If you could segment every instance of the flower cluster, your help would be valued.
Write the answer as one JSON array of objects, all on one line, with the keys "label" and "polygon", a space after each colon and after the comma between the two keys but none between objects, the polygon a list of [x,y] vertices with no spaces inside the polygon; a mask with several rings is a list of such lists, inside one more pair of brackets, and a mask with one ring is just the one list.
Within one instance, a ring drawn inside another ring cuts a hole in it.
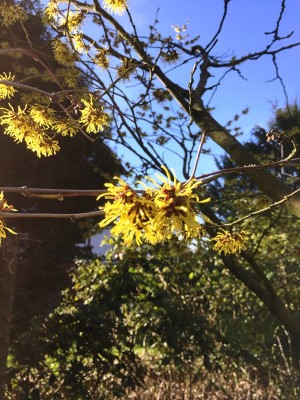
[{"label": "flower cluster", "polygon": [[76,8],[74,12],[69,11],[65,22],[67,24],[69,32],[76,31],[78,31],[79,28],[84,21],[84,14],[80,9]]},{"label": "flower cluster", "polygon": [[57,38],[53,40],[52,44],[54,56],[58,63],[65,66],[66,67],[73,67],[77,59],[76,54],[77,53],[72,52],[71,48],[65,43],[60,40],[60,39]]},{"label": "flower cluster", "polygon": [[[8,212],[15,211],[17,210],[13,208],[13,206],[7,204],[7,201],[5,200],[3,192],[0,192],[0,212]],[[8,228],[4,222],[0,219],[0,244],[2,238],[6,238],[6,231],[7,231],[13,234],[16,234],[12,229]]]},{"label": "flower cluster", "polygon": [[57,3],[56,0],[50,0],[47,5],[45,9],[45,15],[47,19],[47,22],[54,22],[57,17],[59,14],[59,8]]},{"label": "flower cluster", "polygon": [[117,68],[118,76],[124,80],[127,80],[133,72],[135,70],[136,66],[135,62],[133,60],[124,58],[120,66]]},{"label": "flower cluster", "polygon": [[180,57],[178,52],[174,49],[170,49],[166,52],[161,52],[161,56],[164,62],[172,64],[172,63],[176,63],[179,59]]},{"label": "flower cluster", "polygon": [[44,133],[44,128],[41,121],[40,124],[34,121],[26,109],[26,106],[23,110],[19,105],[16,112],[10,104],[10,109],[1,108],[2,114],[0,117],[0,125],[5,125],[4,133],[13,137],[15,141],[19,143],[25,141],[27,148],[37,153],[38,157],[45,156],[49,156],[56,153],[59,149],[58,142],[53,139]]},{"label": "flower cluster", "polygon": [[[73,118],[70,113],[62,115],[48,105],[41,104],[41,102],[26,106],[22,109],[19,105],[16,111],[10,103],[7,108],[0,108],[0,125],[4,125],[4,133],[12,137],[18,143],[25,142],[28,149],[36,153],[38,157],[54,155],[60,148],[57,140],[53,140],[58,134],[62,136],[74,136],[79,130],[83,129],[88,133],[97,133],[104,130],[105,127],[109,125],[110,119],[109,115],[104,111],[103,107],[95,97],[90,94],[88,100],[80,99],[79,104],[81,105],[79,116]],[[0,84],[0,97],[8,93],[9,86]],[[14,78],[10,75],[3,75],[2,76],[11,80]],[[15,92],[9,92],[12,96]]]},{"label": "flower cluster", "polygon": [[[1,85],[0,83],[0,99],[9,98],[13,96],[17,91],[13,86],[7,85],[2,83]],[[1,74],[0,75],[0,80],[3,81],[14,81],[15,76],[10,73],[6,74],[5,72]]]},{"label": "flower cluster", "polygon": [[230,232],[223,229],[217,234],[216,238],[211,239],[211,240],[216,242],[214,246],[214,250],[220,254],[223,252],[226,256],[226,254],[230,254],[239,253],[246,248],[245,243],[245,238],[247,234],[247,232],[242,230],[242,231],[230,233]]},{"label": "flower cluster", "polygon": [[109,13],[113,13],[119,15],[123,15],[128,6],[127,4],[127,0],[104,0],[103,3],[103,7],[107,9]]},{"label": "flower cluster", "polygon": [[0,6],[0,22],[3,26],[8,27],[12,26],[12,25],[18,21],[22,22],[26,20],[27,16],[25,11],[21,6],[14,4],[16,5],[8,4],[8,3],[4,1]]},{"label": "flower cluster", "polygon": [[104,111],[102,105],[98,104],[95,98],[91,95],[89,95],[89,100],[81,99],[81,103],[83,104],[83,108],[81,110],[81,116],[78,122],[83,125],[88,133],[98,133],[99,131],[103,131],[105,127],[109,125],[110,121],[109,115]]},{"label": "flower cluster", "polygon": [[63,68],[57,68],[56,71],[57,75],[65,84],[69,88],[77,88],[78,86],[78,82],[80,77],[80,73],[79,70],[74,67],[70,67],[66,68],[62,67]]},{"label": "flower cluster", "polygon": [[55,124],[56,120],[55,115],[55,111],[52,109],[48,107],[44,107],[44,106],[39,104],[35,104],[30,107],[30,109],[29,114],[33,121],[40,126],[45,128],[49,128],[53,126]]},{"label": "flower cluster", "polygon": [[87,52],[88,48],[84,42],[83,37],[81,33],[76,33],[69,36],[72,41],[72,45],[75,50],[79,53]]},{"label": "flower cluster", "polygon": [[104,48],[100,49],[99,48],[96,54],[93,59],[93,60],[95,63],[95,64],[104,69],[107,69],[109,66],[108,50]]},{"label": "flower cluster", "polygon": [[153,178],[146,177],[154,186],[148,186],[140,181],[145,189],[141,195],[120,178],[114,178],[118,181],[119,185],[115,185],[110,183],[106,184],[107,191],[99,196],[98,199],[103,197],[108,200],[112,200],[112,203],[108,202],[102,208],[105,214],[105,218],[100,223],[101,228],[114,222],[114,226],[111,230],[112,235],[121,235],[125,245],[131,246],[134,241],[139,245],[144,241],[154,244],[169,239],[174,235],[178,237],[182,236],[186,239],[197,237],[203,233],[203,228],[197,220],[194,208],[194,203],[201,203],[209,201],[210,199],[200,200],[198,195],[192,191],[201,185],[201,181],[193,179],[184,183],[177,181],[174,171],[172,171],[174,178],[172,179],[169,171],[163,166],[166,176],[155,175],[162,183],[157,183]]}]

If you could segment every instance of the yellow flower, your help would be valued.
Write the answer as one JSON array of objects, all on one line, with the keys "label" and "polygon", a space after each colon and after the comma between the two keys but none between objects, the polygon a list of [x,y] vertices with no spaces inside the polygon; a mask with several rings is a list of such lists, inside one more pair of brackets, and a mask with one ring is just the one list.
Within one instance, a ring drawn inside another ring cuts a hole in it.
[{"label": "yellow flower", "polygon": [[60,148],[57,141],[53,140],[52,138],[47,135],[44,134],[40,139],[39,143],[34,141],[30,144],[27,145],[28,149],[32,150],[32,151],[36,152],[38,157],[44,156],[46,157],[54,155],[60,150]]},{"label": "yellow flower", "polygon": [[157,214],[154,221],[154,224],[156,231],[169,239],[174,233],[178,235],[182,233],[188,238],[198,236],[201,230],[201,226],[197,220],[194,208],[194,203],[204,203],[209,201],[209,199],[200,200],[198,195],[194,194],[193,190],[200,186],[202,182],[195,179],[193,179],[184,184],[185,183],[178,182],[174,171],[172,171],[174,177],[173,182],[169,172],[164,166],[163,168],[166,173],[167,179],[158,175],[156,175],[163,183],[162,185],[158,185],[155,181],[149,178],[150,180],[158,186],[155,196],[155,203],[157,207]]},{"label": "yellow flower", "polygon": [[46,107],[49,103],[49,98],[42,94],[33,92],[31,93],[25,93],[21,94],[21,102],[22,104],[33,103],[44,104]]},{"label": "yellow flower", "polygon": [[53,40],[52,45],[55,59],[61,64],[68,67],[73,67],[77,59],[76,54],[69,48],[67,44],[63,43],[62,41],[57,38]]},{"label": "yellow flower", "polygon": [[6,125],[5,130],[4,128],[4,133],[9,135],[14,138],[18,142],[22,142],[24,138],[35,134],[33,123],[30,117],[26,114],[26,107],[22,110],[19,105],[16,112],[9,103],[10,109],[1,108],[2,114],[0,117],[0,125]]},{"label": "yellow flower", "polygon": [[124,58],[121,65],[117,68],[118,74],[118,76],[124,80],[130,79],[129,78],[130,76],[136,67],[136,66],[133,60]]},{"label": "yellow flower", "polygon": [[14,209],[12,205],[8,205],[8,204],[5,198],[4,199],[4,195],[3,192],[0,192],[0,212],[5,212],[16,211],[18,210]]},{"label": "yellow flower", "polygon": [[53,126],[55,124],[56,120],[55,115],[55,111],[52,109],[39,104],[35,104],[30,107],[30,111],[29,113],[33,121],[40,126],[45,128],[49,128]]},{"label": "yellow flower", "polygon": [[116,177],[114,179],[119,182],[120,186],[117,186],[111,183],[106,183],[105,185],[108,190],[104,193],[98,196],[97,200],[103,197],[107,200],[113,200],[113,203],[106,203],[104,207],[105,219],[101,221],[100,226],[101,227],[108,225],[116,219],[128,212],[134,203],[134,199],[137,198],[137,194],[123,179]]},{"label": "yellow flower", "polygon": [[73,137],[78,131],[78,127],[75,121],[70,117],[66,116],[65,118],[61,118],[56,120],[52,127],[55,132],[59,133],[63,136],[68,136]]},{"label": "yellow flower", "polygon": [[169,239],[174,235],[181,236],[185,239],[196,237],[203,233],[203,229],[197,220],[194,208],[194,203],[202,203],[210,200],[199,200],[199,196],[192,192],[202,183],[193,179],[183,184],[177,181],[175,174],[173,171],[174,179],[172,180],[169,172],[164,166],[163,168],[166,173],[167,178],[156,175],[163,183],[159,185],[153,178],[146,177],[155,187],[149,187],[142,182],[139,182],[145,189],[142,195],[131,188],[126,182],[119,178],[116,178],[120,185],[115,185],[110,183],[105,185],[108,189],[105,193],[101,194],[98,198],[104,197],[107,200],[112,200],[112,203],[108,202],[102,208],[106,217],[99,223],[101,228],[114,222],[114,226],[111,230],[112,235],[121,235],[125,244],[130,247],[134,241],[139,245],[144,241],[154,244]]},{"label": "yellow flower", "polygon": [[0,109],[3,113],[0,117],[0,125],[6,125],[4,129],[4,133],[10,135],[18,143],[25,141],[27,148],[32,151],[37,153],[38,157],[51,155],[56,153],[59,149],[58,142],[54,140],[44,133],[43,128],[33,120],[27,112],[26,107],[22,110],[19,106],[16,112],[10,104],[10,109]]},{"label": "yellow flower", "polygon": [[[157,243],[158,239],[156,234],[153,228],[151,214],[156,211],[154,206],[150,201],[147,205],[147,201],[143,199],[138,197],[130,206],[124,208],[115,226],[111,229],[111,233],[115,236],[121,235],[125,245],[130,247],[134,240],[138,246],[144,241],[147,241],[153,244]],[[115,203],[113,207],[116,207]]]},{"label": "yellow flower", "polygon": [[81,116],[78,121],[79,123],[83,125],[88,133],[97,133],[104,130],[105,126],[109,126],[110,119],[109,115],[105,112],[100,104],[96,104],[96,102],[93,96],[89,94],[89,101],[84,100],[86,99],[81,99],[81,103],[83,103],[84,107],[81,111]]},{"label": "yellow flower", "polygon": [[26,20],[27,16],[25,10],[19,5],[14,4],[14,5],[3,2],[0,6],[0,21],[3,26],[8,27],[9,27],[18,21],[22,22]]},{"label": "yellow flower", "polygon": [[45,10],[43,21],[47,24],[53,24],[65,33],[67,29],[68,33],[73,33],[78,30],[81,24],[83,23],[85,15],[83,11],[76,7],[72,10],[69,8],[64,9],[59,7],[59,1],[51,0],[48,4]]},{"label": "yellow flower", "polygon": [[239,253],[246,248],[245,243],[245,238],[247,234],[247,232],[242,230],[242,231],[230,233],[230,232],[223,229],[220,230],[223,232],[218,232],[217,236],[216,237],[211,239],[211,241],[215,241],[214,250],[220,254],[223,252],[226,256],[226,254],[230,254]]},{"label": "yellow flower", "polygon": [[80,72],[74,67],[70,67],[66,68],[58,68],[56,71],[57,76],[62,79],[69,88],[77,88],[78,86],[78,80],[80,76]]},{"label": "yellow flower", "polygon": [[46,9],[45,10],[45,14],[49,22],[53,22],[57,17],[59,14],[59,8],[57,2],[54,0],[50,0],[47,5]]},{"label": "yellow flower", "polygon": [[95,64],[104,69],[107,69],[109,66],[109,59],[107,55],[108,54],[108,50],[104,48],[103,49],[99,49],[93,59],[93,60],[95,63]]},{"label": "yellow flower", "polygon": [[[5,212],[18,211],[12,207],[14,206],[12,206],[7,204],[7,202],[4,196],[3,192],[0,192],[0,212]],[[7,227],[5,223],[1,220],[0,221],[0,243],[1,245],[1,240],[2,238],[6,238],[6,231],[7,231],[13,234],[17,234],[13,230]]]},{"label": "yellow flower", "polygon": [[82,13],[80,9],[76,9],[76,12],[69,12],[67,16],[67,18],[68,30],[71,31],[78,30],[80,26],[83,22],[84,20],[84,16],[83,11]]},{"label": "yellow flower", "polygon": [[114,221],[115,225],[110,232],[114,235],[121,235],[125,244],[130,247],[134,239],[139,244],[141,244],[143,238],[145,238],[152,243],[156,243],[156,236],[152,226],[151,227],[151,222],[155,213],[155,206],[153,201],[145,196],[138,196],[137,192],[130,187],[126,182],[121,179],[116,177],[115,179],[119,182],[120,186],[117,186],[110,183],[104,185],[109,189],[105,193],[101,194],[98,199],[103,197],[107,200],[113,200],[113,204],[108,202],[104,205],[103,210],[105,214],[105,218],[99,223],[100,227],[107,226]]},{"label": "yellow flower", "polygon": [[1,239],[4,238],[5,240],[6,236],[6,231],[7,231],[13,234],[17,234],[12,229],[8,228],[2,220],[0,220],[0,245],[1,243]]},{"label": "yellow flower", "polygon": [[109,13],[113,13],[119,15],[123,15],[127,7],[128,7],[127,0],[104,0],[103,3],[103,7],[107,9]]},{"label": "yellow flower", "polygon": [[[13,96],[17,91],[13,86],[11,86],[4,84],[0,84],[0,99],[9,98]],[[0,80],[9,81],[14,81],[15,76],[10,74],[10,71],[7,75],[5,72],[2,74],[0,74]]]},{"label": "yellow flower", "polygon": [[85,44],[81,33],[78,33],[70,35],[70,37],[72,41],[74,49],[80,53],[87,52],[88,48]]}]

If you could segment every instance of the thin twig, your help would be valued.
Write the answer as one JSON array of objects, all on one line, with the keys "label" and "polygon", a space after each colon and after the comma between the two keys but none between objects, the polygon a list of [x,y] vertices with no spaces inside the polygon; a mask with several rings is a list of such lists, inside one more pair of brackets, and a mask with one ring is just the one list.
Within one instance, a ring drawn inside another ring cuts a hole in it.
[{"label": "thin twig", "polygon": [[[97,196],[107,191],[106,189],[89,190],[67,189],[56,189],[36,188],[32,188],[24,186],[20,187],[0,187],[0,192],[11,193],[21,193],[23,196],[31,198],[32,197],[37,197],[46,198],[42,195],[47,195],[54,196],[51,198],[57,198],[59,199],[65,197],[74,197]],[[47,197],[50,198],[52,197]]]},{"label": "thin twig", "polygon": [[193,170],[189,178],[184,184],[184,186],[188,184],[192,179],[194,179],[196,171],[200,158],[201,153],[206,136],[206,131],[203,131],[199,145],[195,161],[194,165]]},{"label": "thin twig", "polygon": [[300,189],[298,189],[285,196],[280,200],[269,205],[268,206],[256,211],[250,213],[245,216],[238,219],[230,223],[225,223],[220,226],[224,227],[230,227],[237,224],[242,222],[254,216],[256,216],[263,213],[268,211],[280,205],[281,205],[300,192]]},{"label": "thin twig", "polygon": [[0,219],[12,219],[25,218],[36,218],[65,219],[76,220],[85,218],[89,218],[96,217],[104,215],[103,211],[102,210],[98,210],[98,211],[87,212],[81,213],[71,213],[73,214],[65,213],[20,213],[4,212],[0,212]]}]

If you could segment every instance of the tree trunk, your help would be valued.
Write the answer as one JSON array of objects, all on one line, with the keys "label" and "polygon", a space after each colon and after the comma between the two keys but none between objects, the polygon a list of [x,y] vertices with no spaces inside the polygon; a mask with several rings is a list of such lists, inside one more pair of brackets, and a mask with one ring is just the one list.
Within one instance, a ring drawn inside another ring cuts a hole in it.
[{"label": "tree trunk", "polygon": [[[293,314],[291,310],[287,308],[283,302],[278,296],[270,281],[265,277],[263,281],[261,279],[261,274],[258,275],[255,271],[249,271],[242,267],[235,256],[222,256],[224,264],[234,276],[235,276],[249,288],[265,305],[269,310],[273,316],[275,316],[278,320],[293,337],[296,341],[300,342],[300,322]],[[268,281],[268,287],[266,287],[266,281]],[[272,291],[270,291],[270,287],[273,287]]]},{"label": "tree trunk", "polygon": [[10,334],[12,322],[13,302],[14,304],[15,287],[18,257],[19,243],[17,237],[10,237],[5,240],[5,243],[2,247],[2,256],[0,262],[1,291],[0,292],[0,400],[5,400],[5,389],[7,366],[7,361],[10,339]]},{"label": "tree trunk", "polygon": [[[280,322],[296,341],[300,342],[300,322],[289,308],[287,308],[281,298],[277,295],[276,291],[271,282],[265,275],[261,268],[256,264],[255,260],[242,250],[241,255],[251,268],[251,271],[241,265],[236,256],[232,255],[222,255],[221,257],[224,264],[227,269],[253,293],[260,299],[269,310],[272,315]],[[203,208],[203,213],[212,221],[218,225],[222,224],[221,223],[216,215],[207,206]],[[209,224],[205,227],[212,238],[215,234],[215,230]]]}]

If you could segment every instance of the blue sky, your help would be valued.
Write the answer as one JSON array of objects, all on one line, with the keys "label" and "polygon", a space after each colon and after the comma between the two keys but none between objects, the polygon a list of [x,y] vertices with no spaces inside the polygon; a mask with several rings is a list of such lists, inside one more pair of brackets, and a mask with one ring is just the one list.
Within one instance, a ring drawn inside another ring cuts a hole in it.
[{"label": "blue sky", "polygon": [[[223,83],[213,100],[211,105],[216,107],[215,115],[220,122],[225,123],[236,113],[249,106],[249,113],[238,123],[248,132],[257,124],[266,126],[272,115],[272,104],[276,103],[280,107],[284,106],[285,100],[281,86],[279,81],[270,82],[275,76],[275,71],[270,56],[262,60],[248,63],[241,67],[241,71],[248,81],[243,80],[235,74],[231,74]],[[192,37],[199,34],[201,35],[199,43],[205,46],[216,33],[223,10],[224,0],[129,0],[129,6],[138,29],[142,31],[146,27],[153,22],[158,8],[159,29],[165,34],[173,35],[171,24],[182,25],[189,21],[188,32]],[[238,57],[253,51],[262,50],[270,37],[264,33],[274,29],[280,10],[280,0],[253,0],[249,1],[231,0],[229,4],[227,19],[222,32],[212,54],[219,55],[235,53]],[[300,98],[300,47],[281,54],[278,58],[278,64],[287,89],[290,101]],[[300,0],[286,0],[286,12],[283,18],[280,34],[284,36],[294,30],[294,41],[300,41]],[[190,79],[187,71],[186,79]]]}]

